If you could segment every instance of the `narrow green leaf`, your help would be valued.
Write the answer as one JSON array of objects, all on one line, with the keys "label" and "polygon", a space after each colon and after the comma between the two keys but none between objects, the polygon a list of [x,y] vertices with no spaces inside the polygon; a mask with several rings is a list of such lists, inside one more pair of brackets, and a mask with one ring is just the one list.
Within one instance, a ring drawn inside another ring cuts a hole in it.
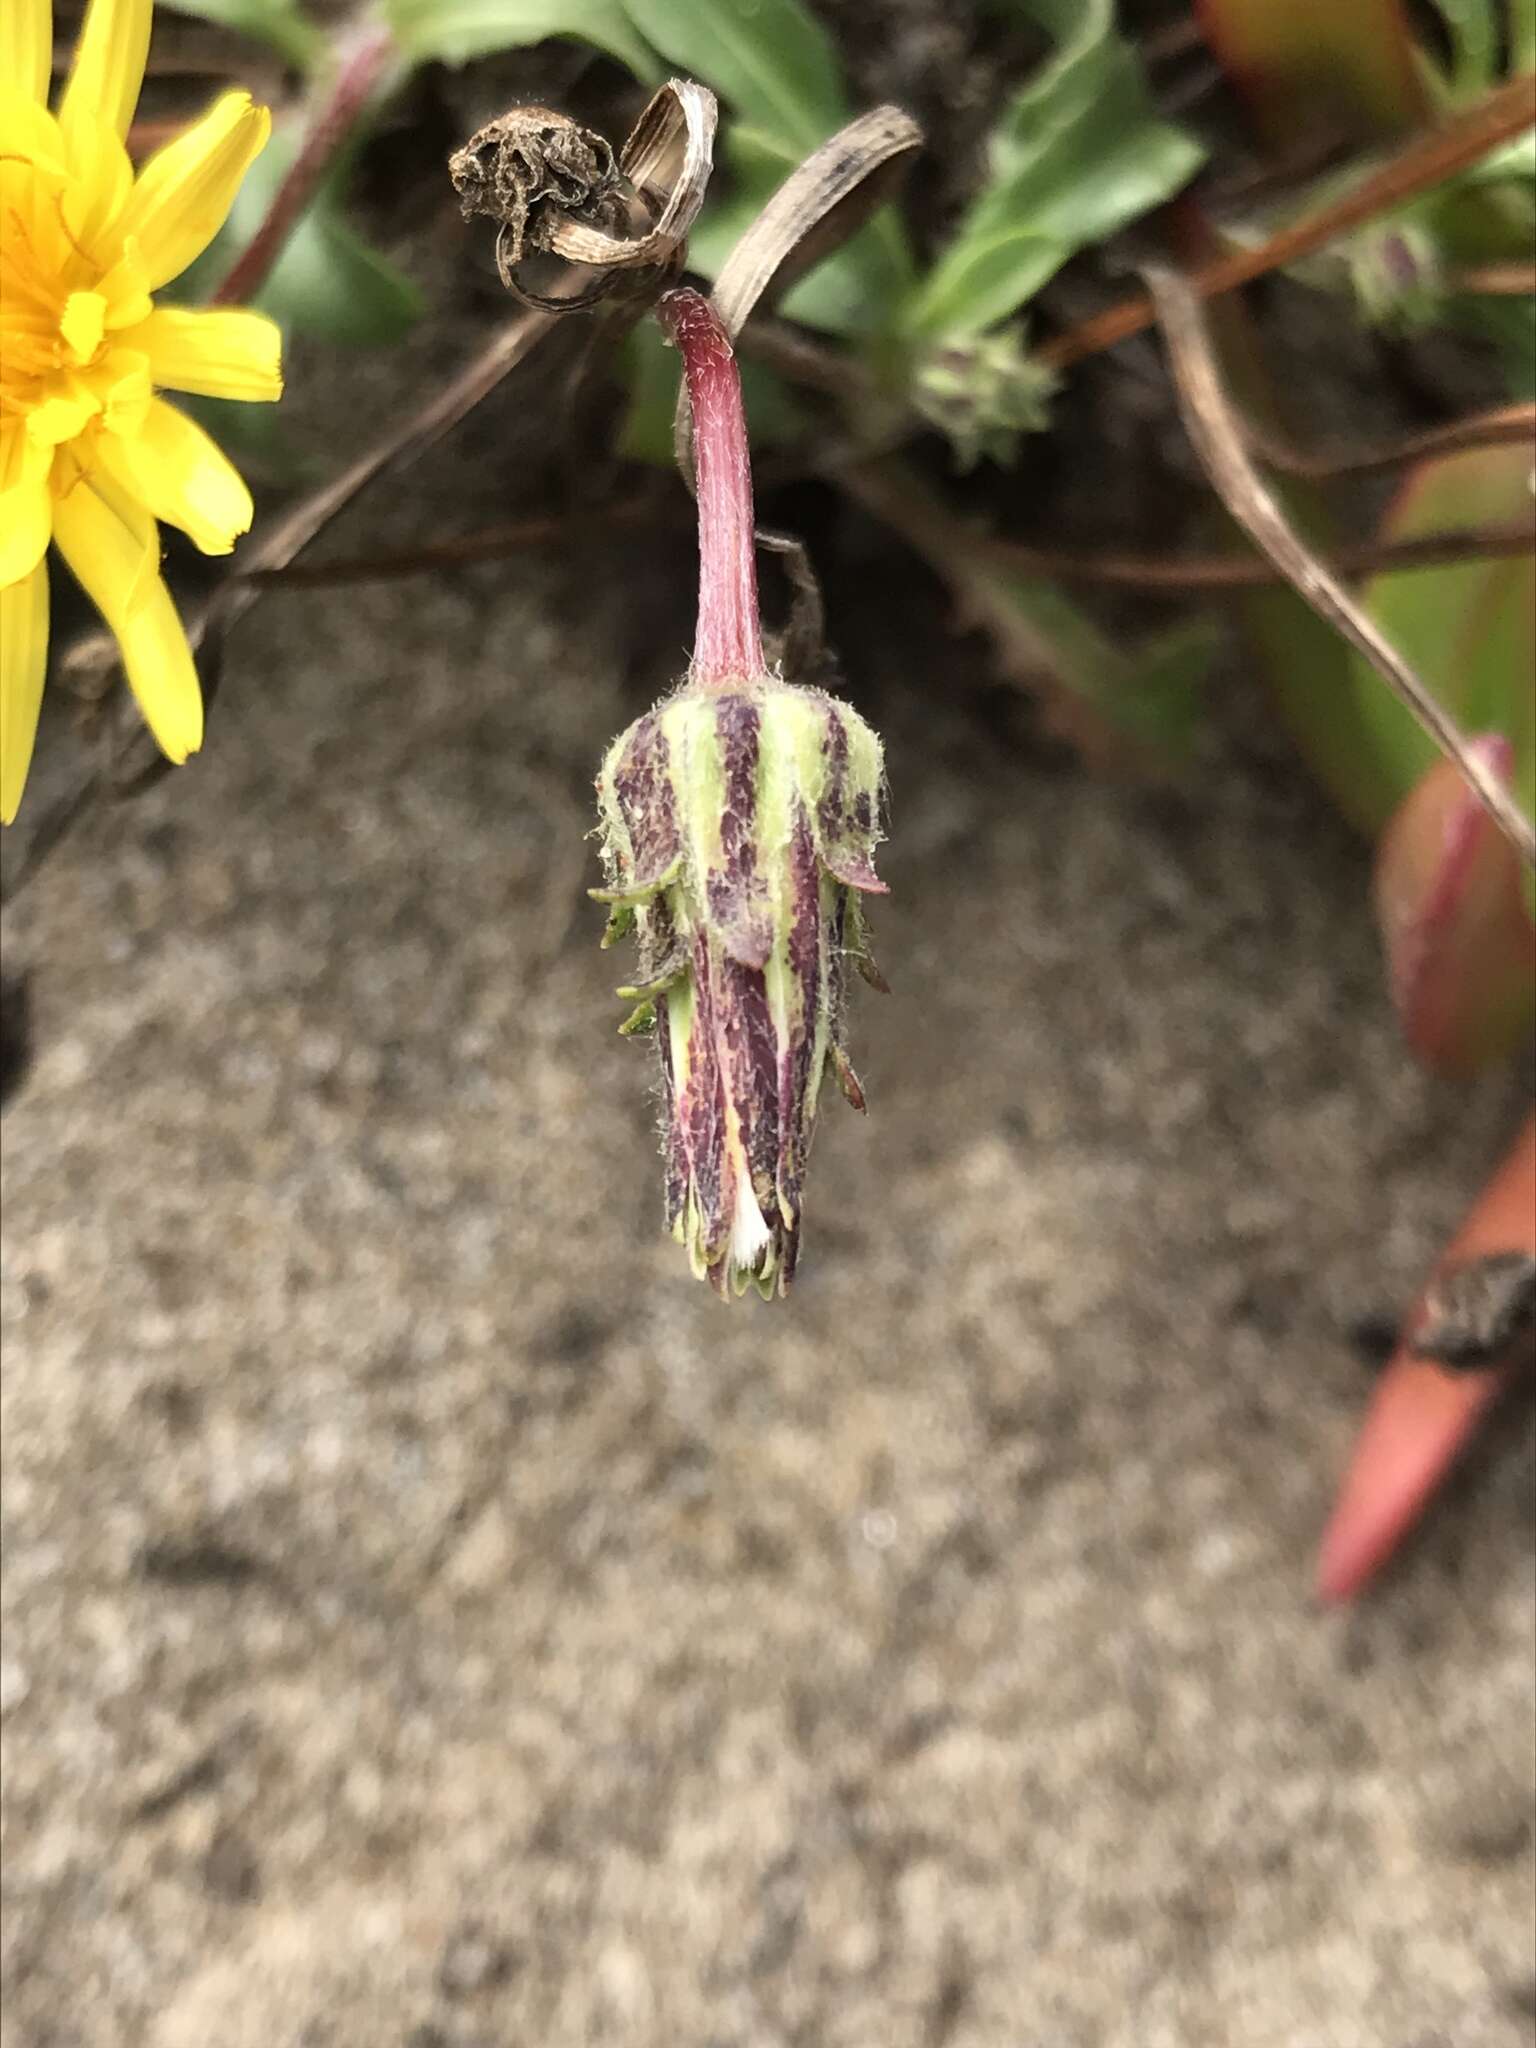
[{"label": "narrow green leaf", "polygon": [[674,460],[673,425],[679,385],[680,361],[677,351],[668,347],[656,322],[648,319],[639,321],[624,341],[622,352],[625,372],[626,407],[618,438],[618,452],[627,458],[667,469]]},{"label": "narrow green leaf", "polygon": [[915,334],[958,338],[981,331],[1017,311],[1077,250],[1106,238],[1180,189],[1203,160],[1199,144],[1155,115],[1135,53],[1115,29],[1111,0],[1069,7],[1060,0],[1014,0],[1019,10],[1065,34],[1055,55],[1006,107],[989,143],[989,178],[906,310],[905,323]]},{"label": "narrow green leaf", "polygon": [[1451,45],[1452,63],[1447,83],[1453,100],[1469,99],[1490,86],[1494,82],[1499,35],[1494,0],[1432,0],[1445,24]]},{"label": "narrow green leaf", "polygon": [[298,0],[167,0],[171,10],[234,29],[266,43],[298,70],[310,70],[327,51],[327,38],[305,14]]},{"label": "narrow green leaf", "polygon": [[972,230],[958,238],[927,278],[911,314],[911,325],[919,332],[951,341],[965,339],[1008,318],[1044,285],[1065,260],[1061,241],[1036,231],[1032,225],[998,228],[993,234]]},{"label": "narrow green leaf", "polygon": [[618,59],[642,79],[650,81],[660,76],[656,56],[632,25],[622,0],[384,0],[383,12],[403,50],[414,61],[436,60],[457,65],[496,50],[529,45],[555,36],[584,41]]},{"label": "narrow green leaf", "polygon": [[1190,757],[1204,716],[1203,689],[1222,638],[1221,624],[1212,618],[1192,620],[1127,653],[1118,648],[1052,584],[975,565],[964,574],[964,596],[993,639],[1003,663],[1028,688],[1038,689],[1054,708],[1054,723],[1091,744],[1107,735],[1146,756],[1172,765]]},{"label": "narrow green leaf", "polygon": [[419,288],[350,227],[333,201],[321,200],[296,230],[255,303],[279,321],[333,342],[358,345],[390,343],[404,334],[420,316],[424,302]]},{"label": "narrow green leaf", "polygon": [[847,119],[849,111],[831,41],[802,0],[623,0],[633,26],[673,64],[705,82],[727,102],[733,112],[796,164]]},{"label": "narrow green leaf", "polygon": [[[1281,717],[1308,767],[1349,823],[1362,834],[1373,835],[1386,822],[1400,796],[1399,781],[1378,752],[1350,673],[1349,652],[1339,635],[1286,585],[1247,592],[1239,607],[1243,634]],[[1288,509],[1296,516],[1300,492],[1287,493]]]}]

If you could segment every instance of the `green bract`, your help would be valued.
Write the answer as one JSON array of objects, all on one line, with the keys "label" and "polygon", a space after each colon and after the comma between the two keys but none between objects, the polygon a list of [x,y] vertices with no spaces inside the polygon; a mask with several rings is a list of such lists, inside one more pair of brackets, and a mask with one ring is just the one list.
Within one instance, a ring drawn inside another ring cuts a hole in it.
[{"label": "green bract", "polygon": [[637,721],[609,750],[597,782],[608,889],[592,892],[613,905],[605,945],[634,930],[641,954],[637,976],[619,993],[637,1004],[623,1030],[656,1033],[667,1109],[664,1148],[667,1221],[699,1274],[727,1295],[755,1284],[766,1299],[787,1290],[797,1260],[803,1180],[823,1073],[829,1061],[847,1100],[862,1109],[862,1092],[844,1048],[845,976],[850,958],[875,985],[884,987],[870,957],[860,898],[884,891],[871,862],[878,839],[883,766],[880,740],[857,713],[829,695],[764,677],[706,687],[692,682]]}]

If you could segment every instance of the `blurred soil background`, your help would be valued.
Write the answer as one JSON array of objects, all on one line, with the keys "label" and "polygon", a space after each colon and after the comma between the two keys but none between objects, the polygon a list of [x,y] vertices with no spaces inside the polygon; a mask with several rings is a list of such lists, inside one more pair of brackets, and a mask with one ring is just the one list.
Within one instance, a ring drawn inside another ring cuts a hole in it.
[{"label": "blurred soil background", "polygon": [[[1384,1586],[1346,1617],[1312,1605],[1309,1558],[1370,1382],[1370,1353],[1498,1153],[1521,1096],[1509,1078],[1462,1089],[1426,1078],[1399,1043],[1368,910],[1366,853],[1303,780],[1236,659],[1221,674],[1199,771],[1175,787],[1106,782],[1045,733],[924,573],[869,521],[804,488],[769,509],[812,534],[847,692],[888,738],[894,826],[876,942],[895,995],[861,1000],[854,1043],[871,1117],[824,1104],[801,1281],[788,1304],[720,1307],[661,1234],[651,1055],[620,1040],[586,830],[599,751],[681,667],[689,639],[694,546],[680,487],[660,489],[672,515],[439,575],[268,594],[234,636],[206,753],[136,803],[92,816],[7,912],[6,973],[30,989],[32,1058],[4,1122],[4,2021],[11,2048],[1525,2048],[1534,2038],[1532,1425],[1521,1399]],[[395,352],[295,351],[284,432],[324,474],[466,354],[497,312],[487,249],[442,200],[391,193],[386,149],[374,201],[438,311]],[[550,426],[579,344],[562,334],[406,480],[367,497],[315,553],[373,554],[586,499],[570,446]],[[1085,374],[1074,417],[1114,385],[1085,462],[1003,480],[1127,543],[1183,516],[1148,497],[1135,449],[1170,439],[1166,397],[1130,355]],[[486,66],[442,86],[444,144],[502,101],[562,86],[552,58]],[[870,98],[965,75],[923,56],[934,10],[919,8],[859,83]],[[73,767],[64,693],[54,691],[31,802]]]}]

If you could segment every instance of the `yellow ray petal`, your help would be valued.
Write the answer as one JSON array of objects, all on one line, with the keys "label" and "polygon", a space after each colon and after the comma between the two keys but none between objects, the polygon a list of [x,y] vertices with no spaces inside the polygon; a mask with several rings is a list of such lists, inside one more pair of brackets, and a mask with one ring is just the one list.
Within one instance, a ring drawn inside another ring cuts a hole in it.
[{"label": "yellow ray petal", "polygon": [[33,477],[0,491],[0,586],[6,586],[28,575],[46,550],[50,533],[52,505],[47,483],[43,478]]},{"label": "yellow ray petal", "polygon": [[65,233],[60,204],[63,173],[45,170],[28,158],[6,156],[0,148],[0,219],[5,231],[0,237],[0,273],[4,280],[5,311],[10,314],[20,302],[56,312],[57,283],[65,264],[73,254]]},{"label": "yellow ray petal", "polygon": [[136,244],[129,240],[124,243],[122,255],[100,278],[97,288],[107,305],[105,324],[109,331],[137,324],[148,318],[153,309]]},{"label": "yellow ray petal", "polygon": [[92,372],[93,388],[101,401],[103,425],[112,433],[120,435],[136,433],[140,429],[152,399],[152,393],[147,358],[139,351],[126,348],[110,348]]},{"label": "yellow ray petal", "polygon": [[32,754],[45,674],[49,626],[47,561],[39,560],[25,578],[0,588],[0,823],[11,824],[19,806]]},{"label": "yellow ray petal", "polygon": [[179,764],[201,744],[203,718],[201,690],[177,609],[157,569],[158,545],[152,520],[139,520],[106,478],[92,471],[56,502],[53,535],[73,574],[95,604],[118,641],[128,682],[158,744],[170,759]]},{"label": "yellow ray petal", "polygon": [[101,408],[101,402],[92,391],[76,383],[69,389],[55,392],[34,407],[26,416],[26,433],[35,448],[53,449],[75,439]]},{"label": "yellow ray petal", "polygon": [[133,189],[133,168],[122,140],[101,120],[82,112],[65,129],[70,174],[59,202],[66,250],[62,277],[69,282],[94,282],[96,272],[115,259],[121,244],[116,225]]},{"label": "yellow ray petal", "polygon": [[267,108],[255,106],[247,92],[232,91],[222,95],[194,125],[151,157],[141,170],[120,221],[122,234],[135,237],[151,291],[181,273],[207,246],[222,225],[246,171],[267,140],[271,123]]},{"label": "yellow ray petal", "polygon": [[50,0],[5,0],[0,7],[0,81],[40,106],[46,106],[51,79],[52,33]]},{"label": "yellow ray petal", "polygon": [[83,114],[102,123],[120,138],[127,134],[140,91],[151,26],[151,0],[90,0],[59,113],[68,133]]},{"label": "yellow ray petal", "polygon": [[0,417],[0,491],[9,490],[23,483],[45,480],[49,474],[53,458],[52,449],[33,441],[22,420],[15,417]]},{"label": "yellow ray petal", "polygon": [[47,89],[53,75],[53,11],[48,0],[5,0],[0,9],[0,78],[42,106],[47,106]]},{"label": "yellow ray petal", "polygon": [[114,443],[113,436],[102,437],[101,454],[115,447],[138,496],[157,519],[178,526],[206,554],[229,554],[237,536],[249,530],[253,514],[252,498],[243,480],[213,440],[192,420],[164,400],[154,399],[136,433]]},{"label": "yellow ray petal", "polygon": [[[34,165],[57,177],[63,174],[66,161],[66,150],[59,126],[47,108],[16,88],[7,77],[0,76],[0,132],[5,138],[5,152],[8,159]],[[0,21],[4,20],[4,9],[0,7]]]},{"label": "yellow ray petal", "polygon": [[152,381],[158,386],[200,395],[248,401],[272,401],[281,396],[281,333],[275,323],[264,315],[241,309],[189,309],[158,305],[146,321],[122,334],[122,341],[148,354]]}]

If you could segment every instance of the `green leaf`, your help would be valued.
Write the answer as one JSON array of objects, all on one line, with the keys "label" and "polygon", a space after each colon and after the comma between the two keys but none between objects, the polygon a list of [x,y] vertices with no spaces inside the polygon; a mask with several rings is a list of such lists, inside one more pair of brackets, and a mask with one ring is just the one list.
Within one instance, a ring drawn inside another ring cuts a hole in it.
[{"label": "green leaf", "polygon": [[[1513,559],[1476,561],[1378,576],[1367,589],[1368,607],[1379,625],[1468,733],[1501,733],[1514,747],[1513,789],[1527,812],[1536,811],[1536,701],[1530,688],[1536,650],[1536,555]],[[1516,445],[1464,451],[1423,464],[1409,477],[1383,526],[1384,537],[1404,538],[1450,529],[1530,519],[1530,452]],[[1438,749],[1360,656],[1350,656],[1353,686],[1364,726],[1400,801],[1438,758]]]},{"label": "green leaf", "polygon": [[793,166],[847,120],[849,112],[831,40],[801,0],[623,0],[634,27],[672,63],[706,83]]},{"label": "green leaf", "polygon": [[963,340],[999,323],[1028,301],[1060,267],[1064,259],[1061,242],[1031,226],[1001,227],[991,234],[973,229],[957,239],[926,280],[911,315],[913,326],[923,333],[943,337],[946,343]]},{"label": "green leaf", "polygon": [[677,351],[668,347],[656,323],[648,319],[638,322],[624,341],[623,354],[627,385],[627,405],[618,438],[618,452],[628,459],[670,468],[674,458],[673,431],[681,362]]},{"label": "green leaf", "polygon": [[1467,184],[1530,184],[1536,180],[1536,130],[1529,130],[1524,134],[1514,138],[1491,152],[1460,174],[1461,181]]},{"label": "green leaf", "polygon": [[1536,301],[1529,297],[1460,296],[1448,302],[1447,313],[1451,324],[1478,334],[1492,344],[1500,358],[1512,399],[1529,401],[1536,398]]},{"label": "green leaf", "polygon": [[327,53],[327,38],[305,14],[298,0],[172,0],[171,10],[237,30],[269,45],[298,70],[309,71]]},{"label": "green leaf", "polygon": [[[1365,835],[1375,834],[1390,815],[1400,794],[1397,780],[1377,749],[1354,687],[1345,642],[1288,586],[1278,585],[1246,593],[1239,608],[1243,634],[1282,720],[1310,770],[1349,823]],[[1288,510],[1296,517],[1300,492],[1287,492]],[[1314,520],[1309,538],[1320,540]]]},{"label": "green leaf", "polygon": [[285,325],[290,324],[309,334],[343,344],[381,344],[395,341],[413,325],[425,305],[419,288],[347,224],[333,194],[323,194],[295,231],[255,303]]},{"label": "green leaf", "polygon": [[584,41],[620,60],[642,80],[653,81],[660,73],[655,54],[633,28],[622,0],[384,0],[383,12],[405,54],[415,62],[435,59],[455,66],[496,50],[526,46],[555,36]]},{"label": "green leaf", "polygon": [[1499,36],[1494,0],[1433,0],[1445,24],[1451,45],[1452,63],[1447,83],[1453,100],[1469,99],[1494,83]]},{"label": "green leaf", "polygon": [[[399,338],[414,322],[424,306],[420,290],[351,228],[342,215],[341,201],[348,165],[339,163],[293,232],[253,303],[285,327],[341,344],[389,343]],[[297,149],[297,136],[292,129],[279,130],[249,170],[222,231],[189,273],[189,297],[202,297],[227,270],[258,229]]]},{"label": "green leaf", "polygon": [[689,265],[711,278],[719,273],[732,249],[771,194],[800,161],[799,153],[781,148],[771,138],[745,124],[732,121],[717,155],[709,196],[689,239]]},{"label": "green leaf", "polygon": [[1190,758],[1204,714],[1203,688],[1223,636],[1219,621],[1209,618],[1188,621],[1127,654],[1114,644],[1051,583],[1013,575],[978,562],[954,572],[968,610],[988,631],[1004,665],[1026,687],[1041,694],[1053,724],[1088,748],[1118,742],[1139,754],[1171,764]]},{"label": "green leaf", "polygon": [[1056,0],[1015,0],[1020,10],[1065,34],[1053,59],[1010,101],[989,143],[989,177],[938,262],[911,299],[904,318],[912,332],[927,337],[960,338],[980,332],[1015,313],[1077,250],[1103,239],[1178,191],[1203,161],[1199,144],[1155,115],[1134,50],[1115,30],[1112,0],[1091,0],[1072,8]]}]

